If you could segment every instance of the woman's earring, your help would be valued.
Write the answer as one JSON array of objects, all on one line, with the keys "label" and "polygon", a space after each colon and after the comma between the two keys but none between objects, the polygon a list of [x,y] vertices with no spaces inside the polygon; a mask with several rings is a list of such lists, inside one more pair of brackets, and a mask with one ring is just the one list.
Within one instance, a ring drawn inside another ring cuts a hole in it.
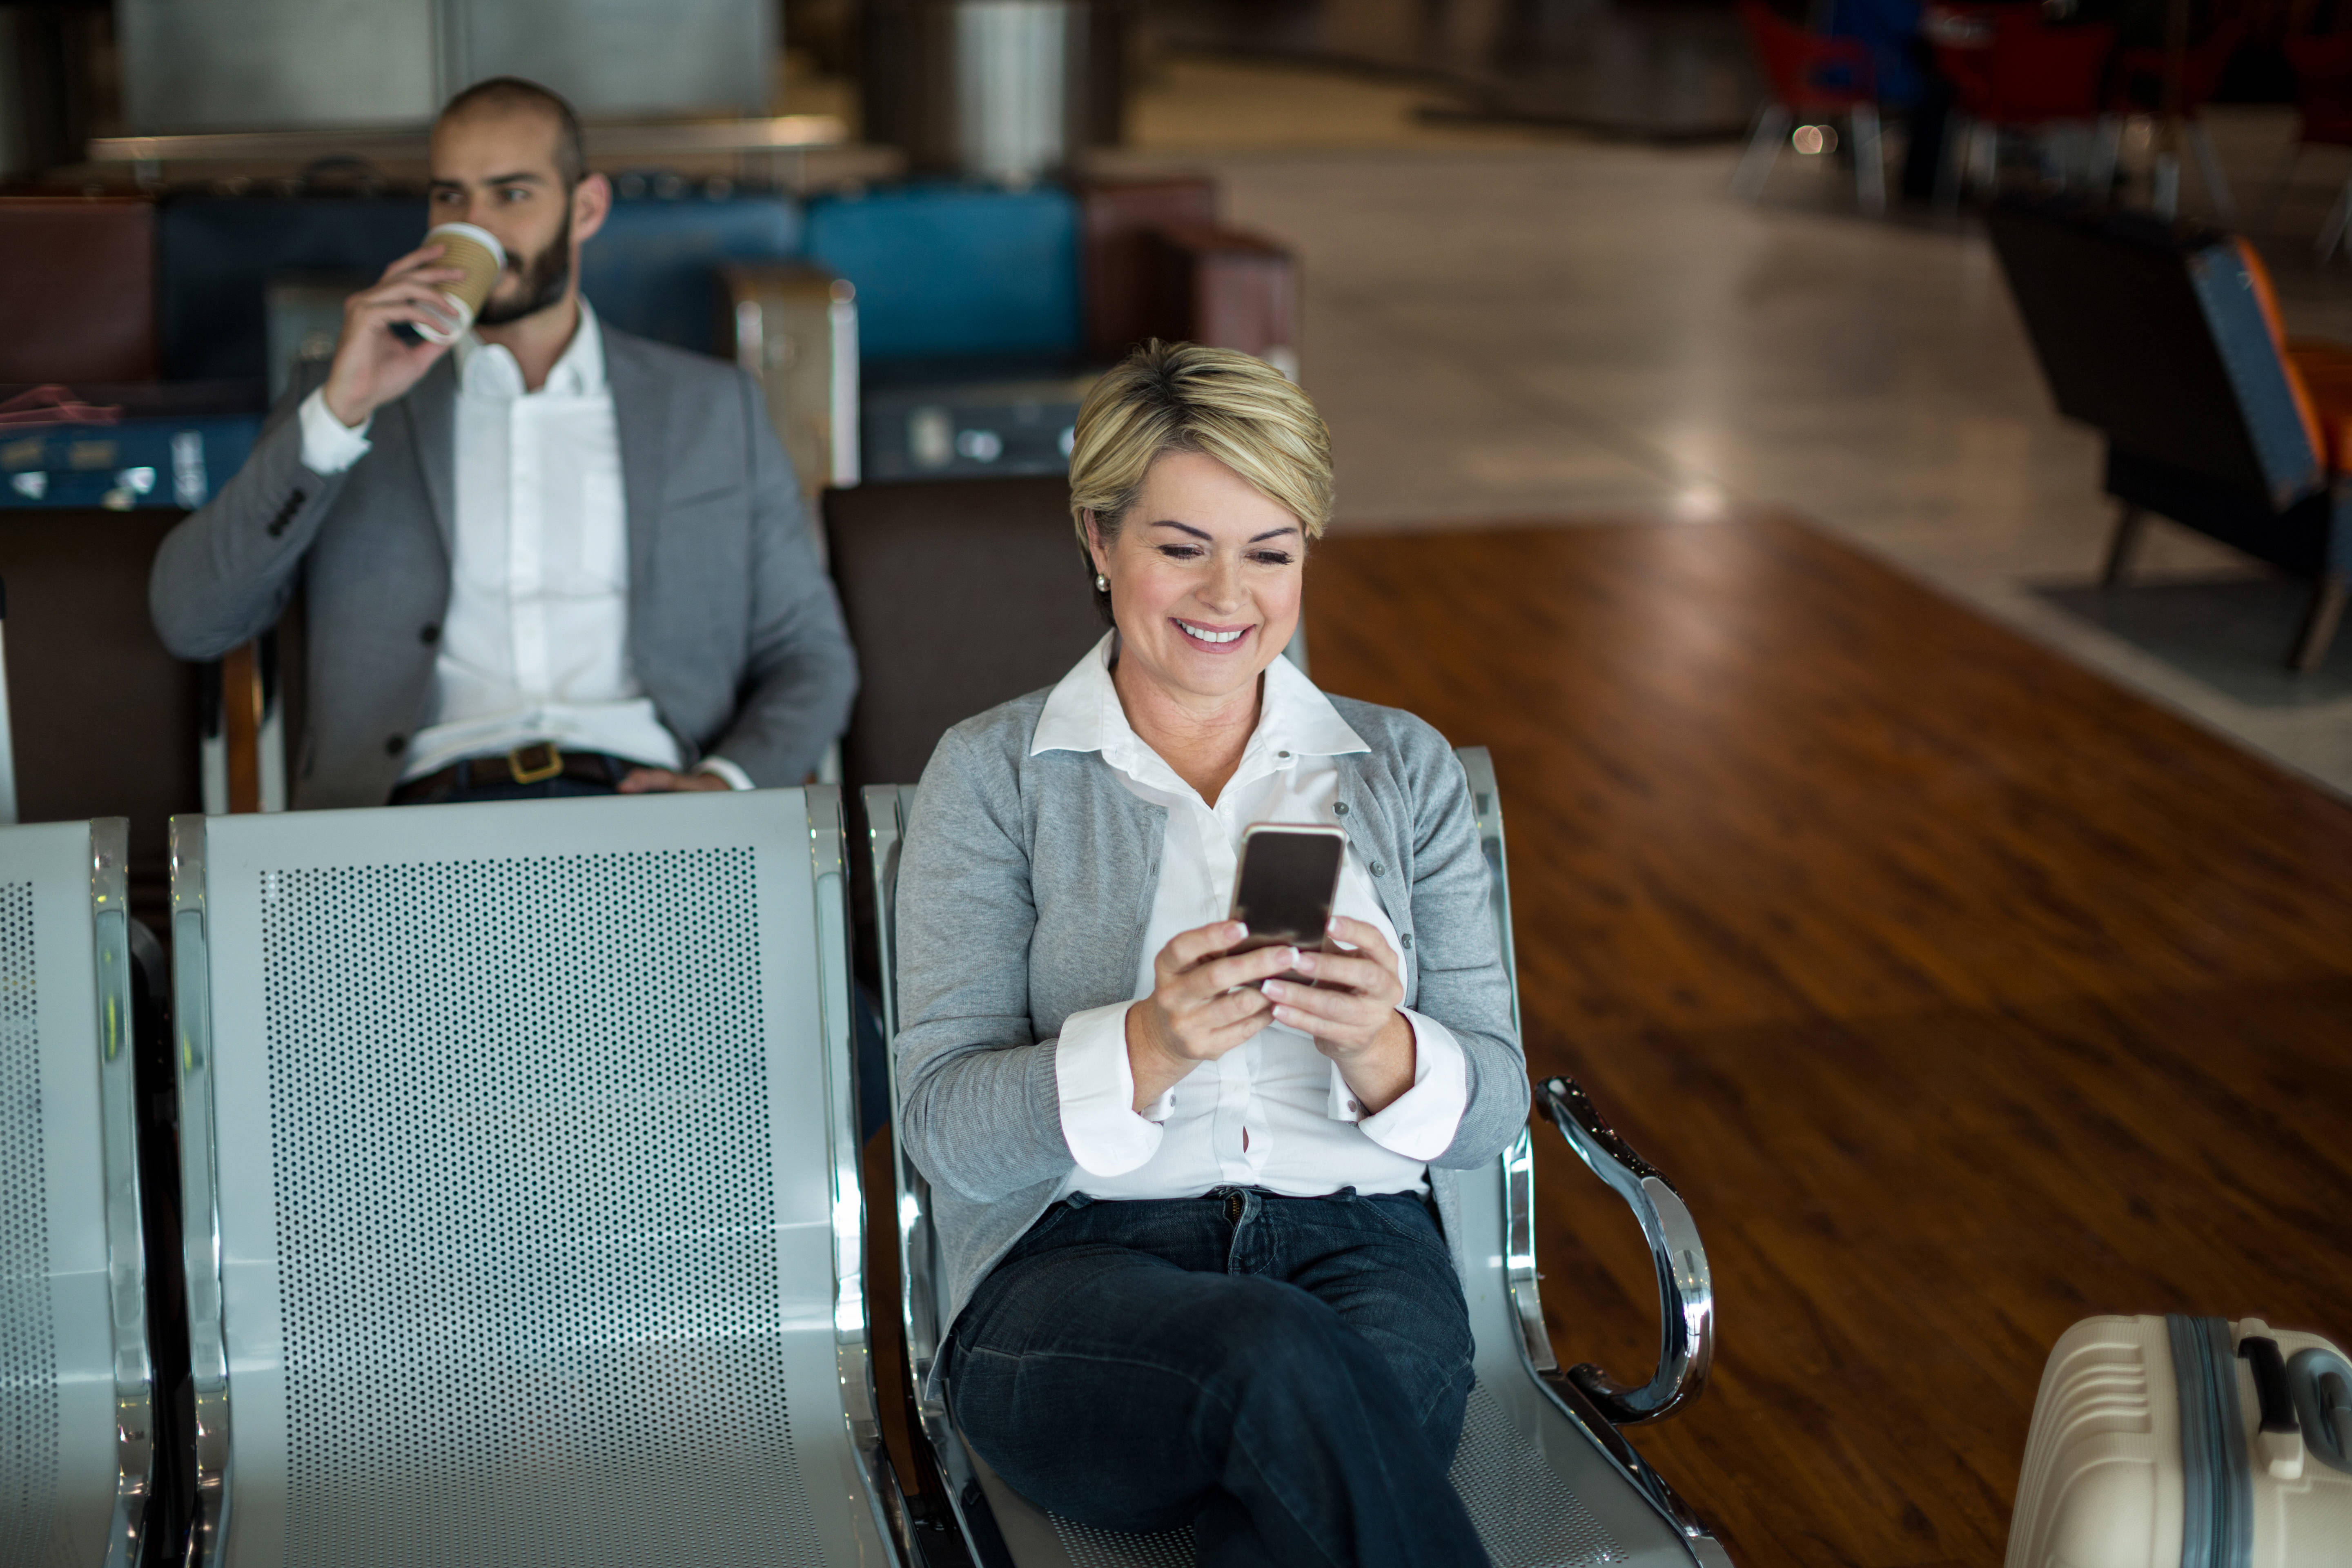
[{"label": "woman's earring", "polygon": [[1107,593],[1109,588],[1106,574],[1097,572],[1095,578],[1095,586],[1098,592]]}]

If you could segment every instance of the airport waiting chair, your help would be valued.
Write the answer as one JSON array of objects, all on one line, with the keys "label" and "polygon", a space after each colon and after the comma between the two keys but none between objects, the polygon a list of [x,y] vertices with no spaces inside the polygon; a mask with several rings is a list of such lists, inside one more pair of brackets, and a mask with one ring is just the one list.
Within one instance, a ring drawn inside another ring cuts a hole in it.
[{"label": "airport waiting chair", "polygon": [[2249,244],[2225,233],[2063,201],[2019,195],[2003,199],[1989,216],[1993,243],[2060,412],[2098,428],[2108,438],[2105,486],[2120,506],[2104,577],[2110,589],[2121,586],[2149,514],[2169,518],[2314,583],[2311,598],[2286,659],[2293,669],[2310,671],[2326,657],[2352,577],[2352,352],[2330,345],[2286,342],[2263,264]]},{"label": "airport waiting chair", "polygon": [[139,1173],[127,822],[109,819],[0,828],[0,1562],[58,1568],[133,1568],[169,1549],[153,1527],[157,1474]]},{"label": "airport waiting chair", "polygon": [[1933,46],[1938,68],[1954,85],[1957,116],[1948,137],[1947,157],[1958,154],[1958,179],[1942,187],[1955,195],[1962,186],[1990,188],[1997,184],[2000,133],[2004,131],[2028,132],[2040,138],[2066,184],[2096,162],[2103,86],[2116,47],[2116,28],[2106,23],[2052,25],[2037,8],[2005,4],[1930,5],[1923,14],[1922,31]]},{"label": "airport waiting chair", "polygon": [[[1760,198],[1770,173],[1797,120],[1847,120],[1852,132],[1858,205],[1868,214],[1882,214],[1886,201],[1881,129],[1869,47],[1858,39],[1823,36],[1798,27],[1759,0],[1742,0],[1738,8],[1769,90],[1731,185],[1735,195],[1750,202]],[[1818,143],[1802,151],[1817,153],[1824,150]]]},{"label": "airport waiting chair", "polygon": [[[1727,1552],[1617,1428],[1664,1416],[1700,1393],[1713,1355],[1711,1277],[1694,1222],[1673,1187],[1608,1128],[1573,1081],[1557,1077],[1537,1086],[1537,1101],[1581,1161],[1634,1208],[1653,1253],[1660,1289],[1662,1351],[1656,1372],[1640,1386],[1619,1384],[1591,1364],[1559,1370],[1543,1321],[1533,1247],[1532,1139],[1526,1130],[1484,1180],[1465,1183],[1463,1246],[1474,1270],[1465,1286],[1476,1343],[1476,1377],[1452,1477],[1496,1568],[1566,1568],[1607,1563],[1653,1568],[1730,1568]],[[965,1547],[979,1568],[1183,1568],[1194,1560],[1190,1531],[1148,1534],[1106,1531],[1044,1512],[1007,1487],[962,1440],[943,1404],[922,1388],[949,1324],[925,1180],[902,1152],[896,1155],[902,1313],[922,1435],[941,1471]],[[903,828],[918,804],[915,786],[877,784],[863,791],[875,884],[886,1030],[896,1035],[895,885]],[[1457,752],[1469,778],[1493,881],[1495,917],[1517,1008],[1502,819],[1491,763],[1483,747]]]},{"label": "airport waiting chair", "polygon": [[[2305,150],[2314,145],[2352,146],[2352,33],[2291,36],[2283,40],[2283,49],[2295,75],[2298,118],[2297,134],[2285,154],[2270,205],[2268,218],[2273,226]],[[2325,264],[2352,225],[2352,179],[2347,179],[2315,241],[2315,257]]]},{"label": "airport waiting chair", "polygon": [[[2229,63],[2245,39],[2246,25],[2239,18],[2223,18],[2184,53],[2178,106],[2180,133],[2193,153],[2215,216],[2225,226],[2238,222],[2234,199],[2201,110],[2214,98]],[[2126,122],[2134,114],[2162,113],[2169,52],[2162,47],[2126,47],[2117,49],[2110,68],[2105,111],[2098,125],[2088,190],[2102,197],[2113,191]],[[2168,218],[2177,212],[2179,172],[2177,153],[2160,149],[2157,155],[2152,208]]]},{"label": "airport waiting chair", "polygon": [[198,1495],[190,1564],[883,1564],[897,1561],[867,1359],[839,795],[812,788],[173,820],[173,936]]}]

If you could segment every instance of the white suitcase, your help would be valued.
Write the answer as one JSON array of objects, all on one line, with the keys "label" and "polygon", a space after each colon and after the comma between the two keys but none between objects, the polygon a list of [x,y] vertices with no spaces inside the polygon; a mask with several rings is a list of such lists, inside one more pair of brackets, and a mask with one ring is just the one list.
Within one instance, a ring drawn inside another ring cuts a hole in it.
[{"label": "white suitcase", "polygon": [[2344,1568],[2352,1563],[2352,1365],[2331,1342],[2311,1334],[2271,1330],[2262,1321],[2176,1316],[2094,1317],[2063,1334],[2047,1363],[2029,1433],[2005,1568]]}]

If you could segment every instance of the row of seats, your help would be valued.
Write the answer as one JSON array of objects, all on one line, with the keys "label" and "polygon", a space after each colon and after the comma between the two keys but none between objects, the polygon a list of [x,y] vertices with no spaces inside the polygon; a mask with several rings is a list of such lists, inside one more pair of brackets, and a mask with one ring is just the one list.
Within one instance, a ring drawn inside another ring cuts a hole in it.
[{"label": "row of seats", "polygon": [[[861,633],[867,679],[847,753],[864,771],[863,834],[853,839],[837,788],[173,820],[168,952],[128,910],[128,828],[121,819],[0,828],[0,1558],[58,1563],[682,1562],[1078,1565],[1189,1563],[1188,1540],[1095,1531],[1041,1513],[997,1481],[919,1389],[943,1328],[926,1186],[910,1164],[858,1142],[857,961],[892,1026],[894,876],[916,768],[945,723],[1059,673],[1092,633],[1059,500],[1010,485],[943,542],[904,489],[827,509],[853,627],[890,580],[903,595],[988,563],[1038,636],[945,693],[922,647]],[[1466,1218],[1479,1380],[1454,1479],[1497,1563],[1722,1564],[1721,1550],[1617,1429],[1665,1414],[1702,1386],[1713,1343],[1711,1286],[1696,1229],[1672,1186],[1618,1141],[1570,1081],[1548,1080],[1537,1098],[1580,1158],[1631,1204],[1647,1233],[1661,1282],[1662,1357],[1638,1386],[1555,1363],[1536,1292],[1528,1138],[1475,1191]],[[1511,931],[1498,792],[1486,754],[1465,749],[1507,951]],[[895,1302],[867,1290],[876,1262],[900,1281]]]},{"label": "row of seats", "polygon": [[[0,1536],[18,1560],[60,1563],[678,1563],[1137,1564],[1190,1561],[1184,1537],[1116,1536],[1040,1513],[996,1480],[933,1403],[919,1424],[950,1505],[926,1514],[887,1458],[882,1405],[914,1385],[871,1364],[866,1223],[878,1207],[860,1187],[846,829],[836,789],[175,819],[169,988],[151,938],[127,917],[120,820],[0,829],[0,998],[4,998],[0,1352],[7,1357]],[[1454,1478],[1499,1564],[1728,1562],[1617,1431],[1696,1394],[1712,1351],[1711,1298],[1703,1251],[1682,1202],[1560,1079],[1538,1096],[1580,1157],[1633,1203],[1658,1259],[1666,1335],[1658,1373],[1638,1389],[1554,1363],[1535,1290],[1529,1140],[1523,1136],[1467,1207],[1478,1384]],[[937,1345],[941,1309],[922,1178],[895,1163],[900,1327],[918,1382]],[[885,1009],[897,848],[912,786],[865,793]],[[1495,873],[1498,923],[1509,934],[1501,816],[1490,763],[1464,751]],[[168,1115],[142,1115],[138,1033],[170,1015]],[[173,1420],[150,1345],[184,1333],[192,1420]],[[176,1129],[176,1194],[138,1169]],[[174,1479],[194,1492],[183,1535]]]}]

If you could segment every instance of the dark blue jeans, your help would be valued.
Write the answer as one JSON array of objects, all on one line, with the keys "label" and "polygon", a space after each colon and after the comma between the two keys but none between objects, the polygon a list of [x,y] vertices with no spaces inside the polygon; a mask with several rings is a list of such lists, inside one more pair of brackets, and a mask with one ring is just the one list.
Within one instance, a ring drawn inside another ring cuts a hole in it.
[{"label": "dark blue jeans", "polygon": [[1203,1568],[1297,1568],[1308,1564],[1484,1568],[1488,1560],[1447,1477],[1472,1381],[1472,1340],[1458,1278],[1429,1207],[1415,1195],[1291,1197],[1229,1187],[1198,1199],[1139,1202],[1072,1197],[1051,1209],[983,1280],[957,1323],[947,1354],[948,1398],[954,1418],[982,1458],[1015,1489],[1055,1513],[1099,1527],[1155,1531],[1192,1524]]}]

